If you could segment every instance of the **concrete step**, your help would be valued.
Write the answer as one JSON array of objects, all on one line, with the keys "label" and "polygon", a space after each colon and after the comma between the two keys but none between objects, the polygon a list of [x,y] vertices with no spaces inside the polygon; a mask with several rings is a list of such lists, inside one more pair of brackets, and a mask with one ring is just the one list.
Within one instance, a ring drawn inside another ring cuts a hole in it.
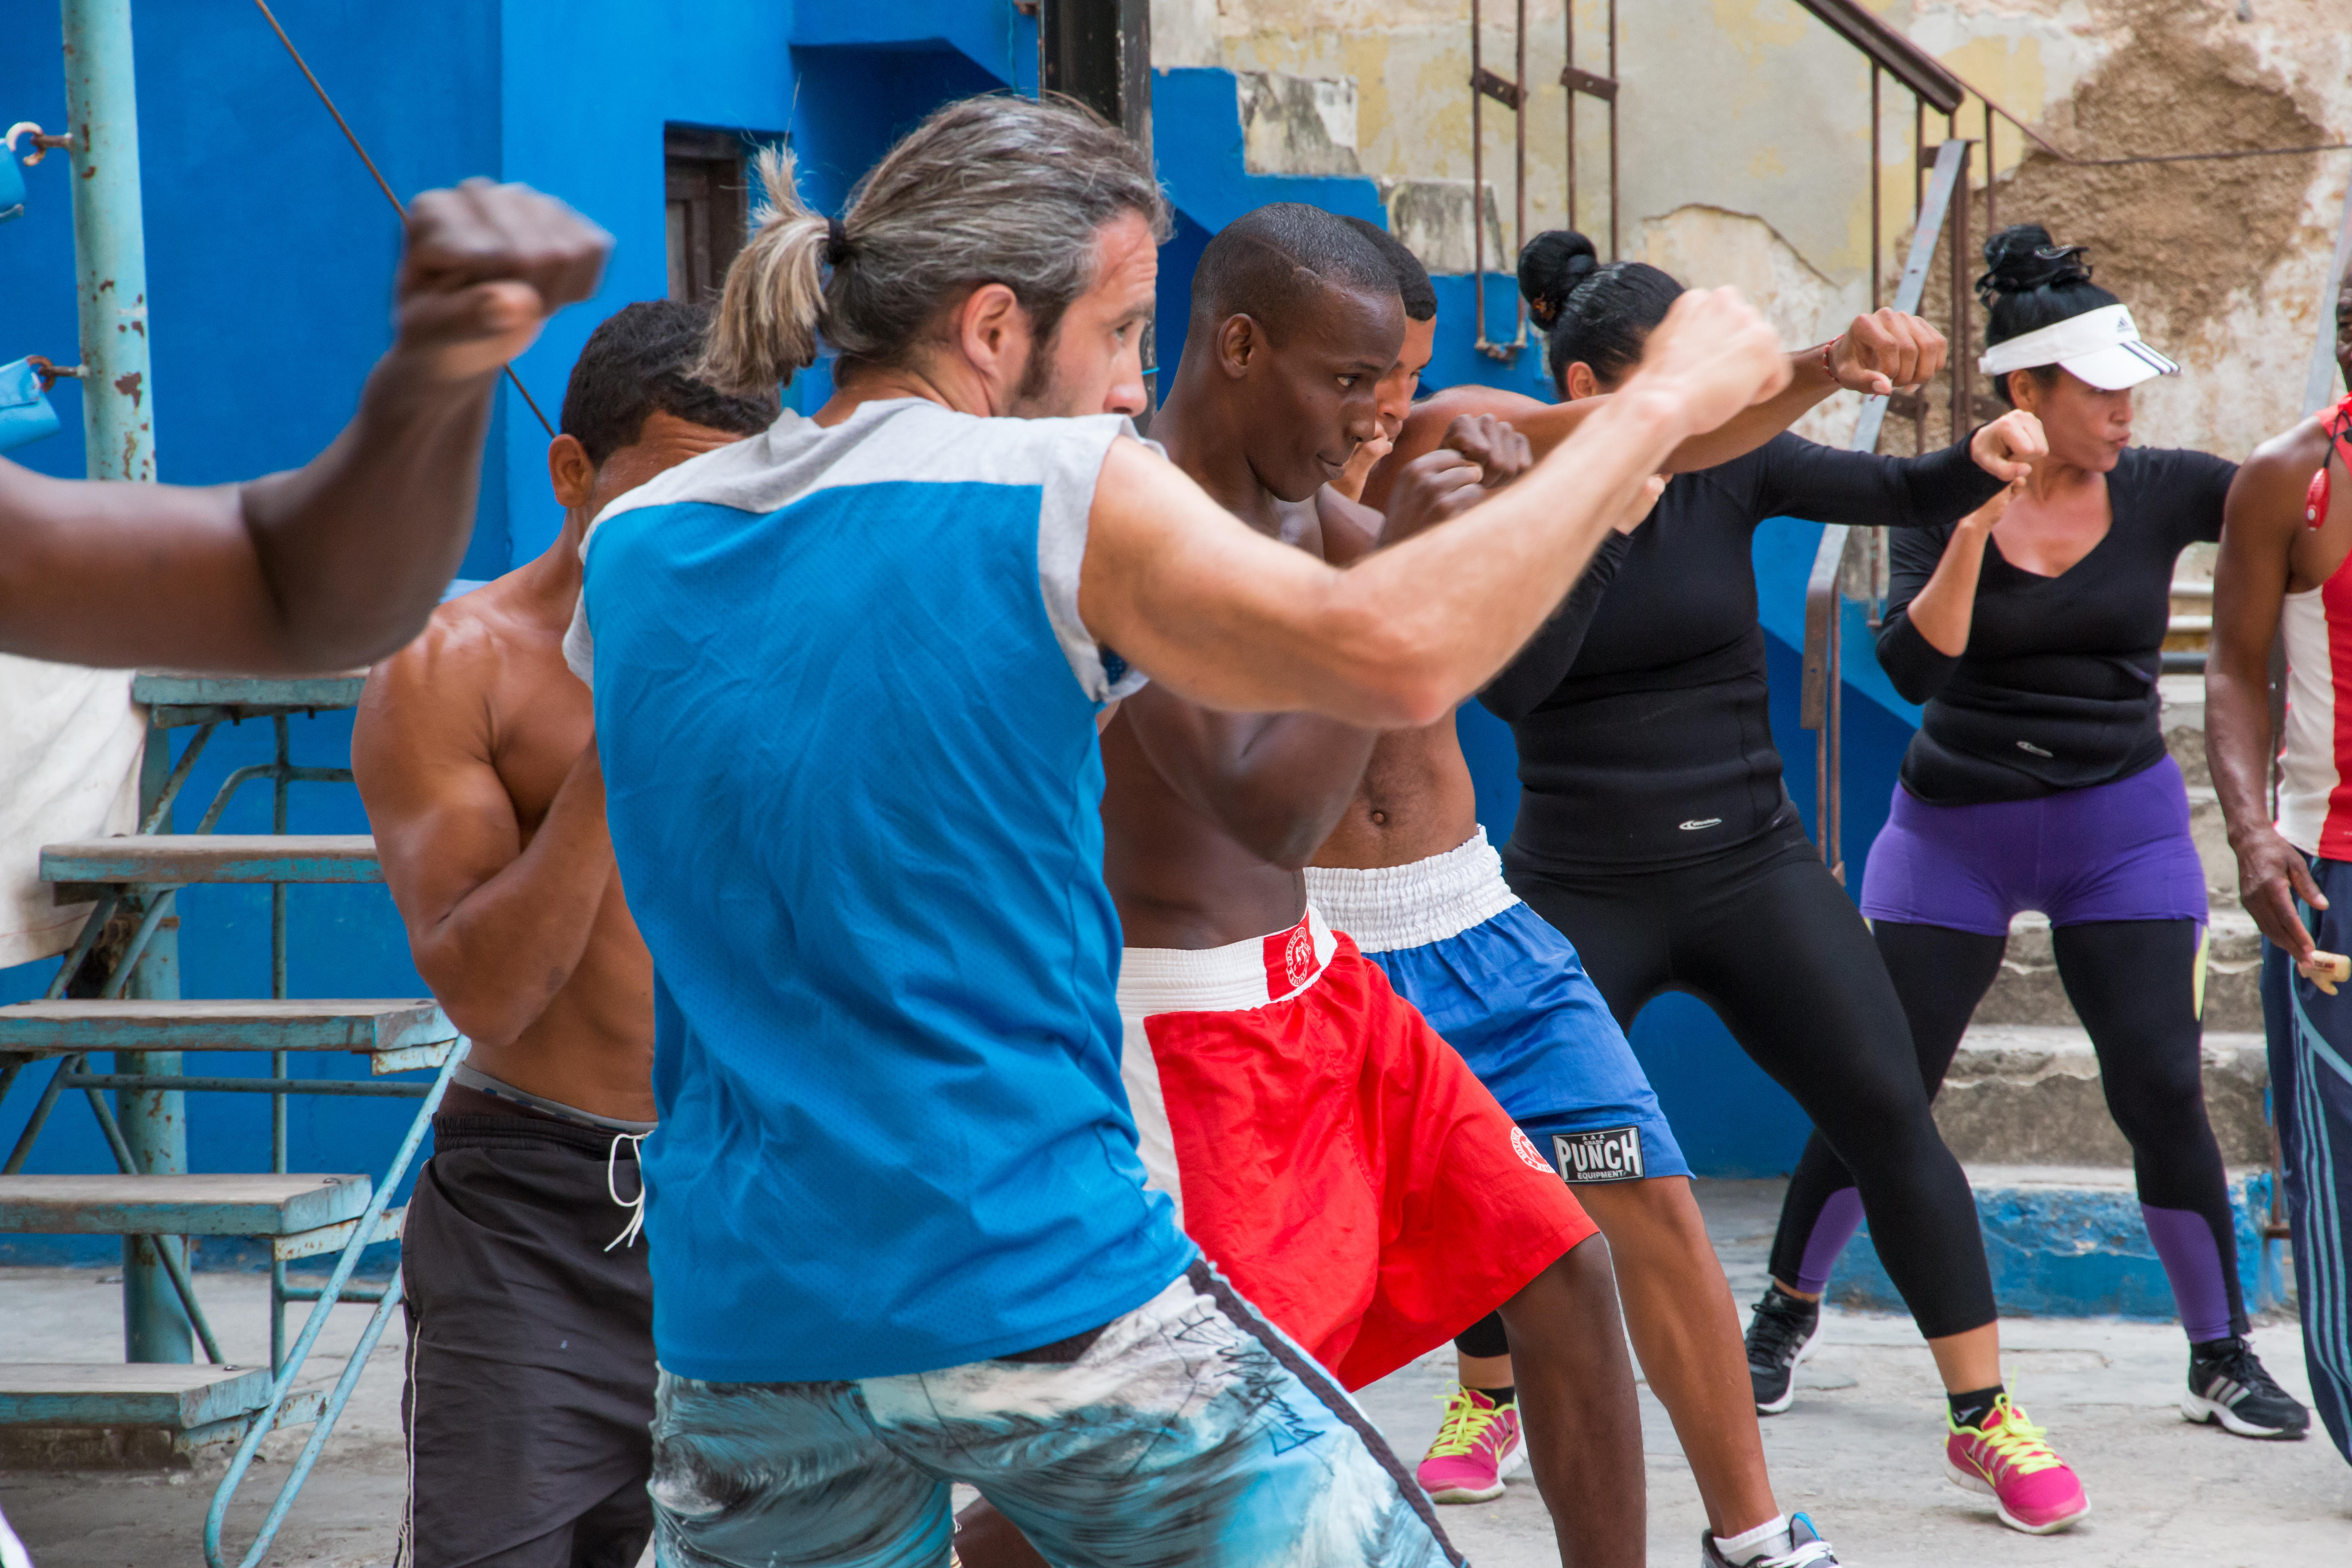
[{"label": "concrete step", "polygon": [[346,1051],[368,1054],[375,1075],[440,1065],[458,1034],[435,1001],[423,999],[138,1000],[63,999],[0,1006],[0,1053],[37,1058],[95,1051],[203,1052]]},{"label": "concrete step", "polygon": [[[2105,1316],[2170,1321],[2177,1316],[2171,1291],[2147,1231],[2129,1171],[2110,1168],[1972,1164],[1966,1169],[1975,1195],[1999,1308],[2005,1316]],[[2264,1248],[2260,1227],[2268,1215],[2272,1177],[2267,1170],[2231,1171],[2229,1192],[2236,1215],[2237,1268],[2250,1312],[2284,1305],[2283,1247]],[[1842,1306],[1897,1312],[1906,1310],[1884,1269],[1865,1227],[1842,1257],[1828,1287],[1828,1299]]]},{"label": "concrete step", "polygon": [[41,879],[58,885],[55,896],[60,904],[88,901],[103,887],[133,884],[176,886],[205,883],[381,883],[381,870],[371,835],[303,836],[302,835],[129,835],[45,846],[41,852]]},{"label": "concrete step", "polygon": [[191,1429],[256,1411],[267,1404],[272,1384],[268,1368],[161,1363],[0,1363],[0,1425],[134,1425]]},{"label": "concrete step", "polygon": [[286,1173],[119,1174],[100,1175],[0,1175],[0,1234],[292,1236],[356,1220],[367,1206],[373,1189],[369,1176]]},{"label": "concrete step", "polygon": [[[0,1363],[0,1472],[47,1469],[186,1468],[201,1450],[244,1438],[268,1401],[272,1380],[266,1367],[108,1363]],[[323,1407],[324,1389],[299,1389],[289,1394],[273,1425],[277,1430],[316,1422]]]},{"label": "concrete step", "polygon": [[[2051,1165],[2128,1170],[2131,1150],[2107,1112],[2092,1042],[2079,1026],[1976,1025],[1966,1034],[1934,1109],[1944,1139],[1964,1163],[2002,1166]],[[2263,1109],[2268,1061],[2262,1034],[2207,1031],[2203,1042],[2203,1078],[2208,1112],[2225,1162],[2233,1166],[2268,1166],[2271,1138]]]},{"label": "concrete step", "polygon": [[[2000,973],[1974,1015],[1976,1025],[2081,1026],[2057,974],[2049,921],[2039,914],[2020,915],[2012,925]],[[2236,907],[2233,898],[2227,905],[2216,901],[2209,928],[2204,1021],[2208,1032],[2261,1032],[2263,1025],[2259,989],[2261,936],[2252,919]]]}]

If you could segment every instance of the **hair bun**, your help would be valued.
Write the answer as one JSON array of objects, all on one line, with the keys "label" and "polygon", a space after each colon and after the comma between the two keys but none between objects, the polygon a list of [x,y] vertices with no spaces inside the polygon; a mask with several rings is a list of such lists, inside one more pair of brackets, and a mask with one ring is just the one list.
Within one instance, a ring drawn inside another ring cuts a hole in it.
[{"label": "hair bun", "polygon": [[1571,294],[1600,268],[1596,247],[1590,238],[1573,230],[1549,230],[1538,235],[1522,248],[1517,263],[1517,281],[1533,322],[1547,333],[1554,328]]},{"label": "hair bun", "polygon": [[2092,269],[2079,258],[2086,254],[2087,247],[2057,245],[2044,226],[2028,224],[2010,226],[1992,235],[1983,244],[1983,255],[1989,269],[1975,281],[1975,292],[1989,305],[1996,296],[2022,294],[2042,289],[2092,280]]}]

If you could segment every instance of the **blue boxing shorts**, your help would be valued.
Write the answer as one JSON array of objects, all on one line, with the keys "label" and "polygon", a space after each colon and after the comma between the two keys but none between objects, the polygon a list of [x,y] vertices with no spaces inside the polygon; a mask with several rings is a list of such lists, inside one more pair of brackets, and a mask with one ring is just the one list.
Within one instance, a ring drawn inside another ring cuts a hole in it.
[{"label": "blue boxing shorts", "polygon": [[1309,901],[1387,973],[1391,986],[1460,1054],[1501,1105],[1571,1184],[1691,1175],[1642,1067],[1570,942],[1512,893],[1503,879],[1500,859],[1481,831],[1455,849],[1405,866],[1368,869],[1307,868]]}]

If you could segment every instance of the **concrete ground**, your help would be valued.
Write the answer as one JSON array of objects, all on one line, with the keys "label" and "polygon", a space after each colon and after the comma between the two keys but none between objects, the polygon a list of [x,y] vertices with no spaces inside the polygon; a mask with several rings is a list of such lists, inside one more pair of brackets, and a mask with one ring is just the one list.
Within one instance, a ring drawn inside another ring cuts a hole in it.
[{"label": "concrete ground", "polygon": [[[1927,1355],[1907,1321],[1834,1312],[1822,1350],[1802,1373],[1798,1406],[1763,1426],[1784,1508],[1811,1511],[1850,1564],[1878,1568],[2031,1563],[2039,1568],[2250,1568],[2352,1562],[2352,1473],[2322,1436],[2294,1445],[2252,1443],[2179,1421],[2173,1404],[2186,1361],[2178,1330],[2163,1325],[2074,1320],[2012,1320],[2002,1325],[2012,1389],[2083,1475],[2095,1507],[2090,1521],[2064,1536],[2033,1539],[2000,1528],[1985,1507],[1941,1479],[1941,1401]],[[0,1501],[42,1568],[157,1568],[201,1563],[201,1525],[221,1463],[172,1474],[0,1474]],[[387,1334],[269,1562],[349,1568],[391,1562],[403,1473],[397,1401],[402,1340],[397,1325]],[[121,1353],[114,1285],[94,1270],[0,1268],[0,1361],[104,1359]],[[1496,1503],[1442,1510],[1457,1544],[1482,1568],[1547,1568],[1559,1561],[1535,1486],[1522,1474]],[[1669,1423],[1645,1390],[1652,1565],[1689,1568],[1704,1518]],[[1700,1194],[1735,1289],[1746,1301],[1760,1291],[1778,1184],[1706,1183]],[[1365,1392],[1364,1404],[1410,1460],[1433,1431],[1451,1355],[1431,1356]],[[264,1355],[266,1281],[257,1276],[206,1275],[209,1310],[232,1357]],[[229,1545],[240,1552],[304,1434],[273,1436],[230,1517]],[[2298,1396],[2308,1394],[2294,1326],[2278,1322],[2256,1331],[2268,1366]],[[322,1381],[334,1377],[365,1313],[339,1310],[312,1363]]]}]

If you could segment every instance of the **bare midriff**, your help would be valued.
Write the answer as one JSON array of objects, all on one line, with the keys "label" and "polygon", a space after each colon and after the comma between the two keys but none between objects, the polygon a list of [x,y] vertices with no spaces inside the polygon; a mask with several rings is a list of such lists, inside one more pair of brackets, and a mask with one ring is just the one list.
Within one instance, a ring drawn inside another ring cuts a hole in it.
[{"label": "bare midriff", "polygon": [[1451,851],[1468,840],[1477,830],[1475,788],[1457,735],[1453,716],[1425,729],[1388,732],[1376,743],[1362,782],[1339,826],[1319,848],[1313,864],[1333,868],[1376,868],[1402,866]]}]

